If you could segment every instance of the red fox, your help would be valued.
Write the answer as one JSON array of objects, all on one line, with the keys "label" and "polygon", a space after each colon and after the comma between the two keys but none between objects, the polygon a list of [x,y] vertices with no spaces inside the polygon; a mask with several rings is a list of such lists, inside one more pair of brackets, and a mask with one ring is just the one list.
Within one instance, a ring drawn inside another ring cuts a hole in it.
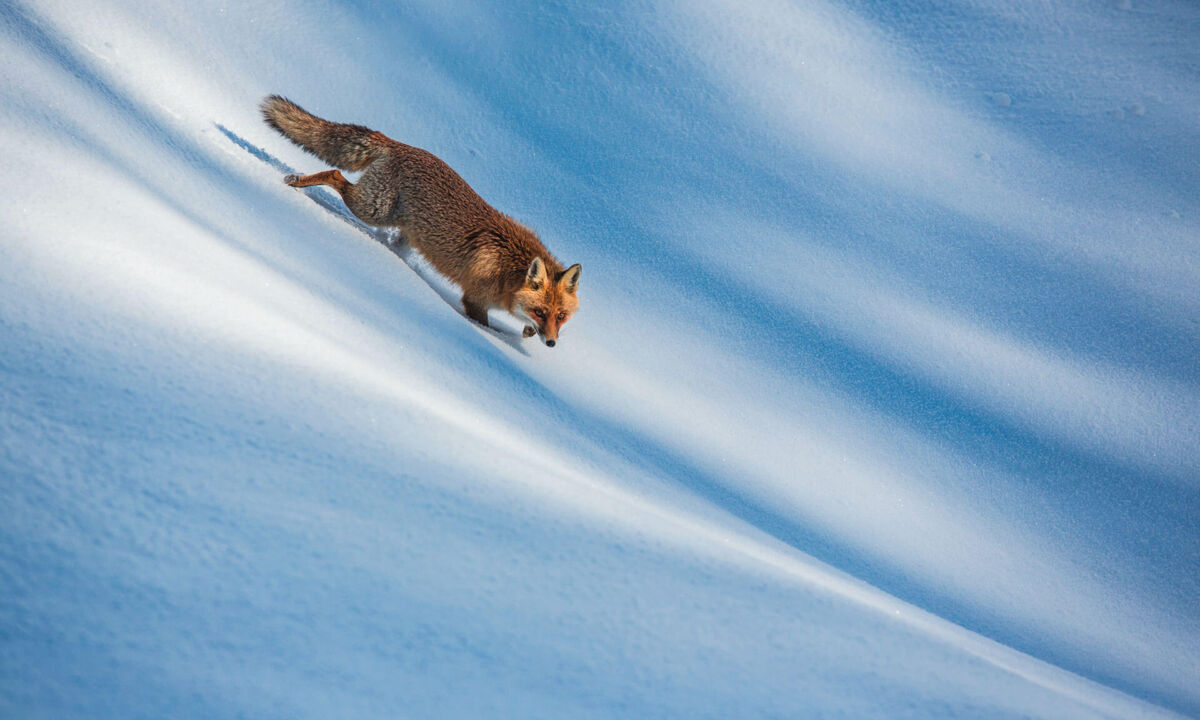
[{"label": "red fox", "polygon": [[314,116],[283,97],[272,95],[260,106],[266,122],[300,147],[339,169],[363,172],[356,183],[350,183],[337,168],[305,176],[287,175],[284,182],[296,188],[324,184],[335,188],[355,216],[370,226],[399,228],[411,244],[439,271],[461,287],[464,313],[483,326],[488,326],[487,308],[499,307],[528,322],[523,336],[538,334],[546,346],[555,347],[562,325],[578,309],[577,291],[581,269],[578,263],[565,269],[546,249],[534,232],[490,206],[454,170],[430,152],[393,140],[364,126],[331,122]]}]

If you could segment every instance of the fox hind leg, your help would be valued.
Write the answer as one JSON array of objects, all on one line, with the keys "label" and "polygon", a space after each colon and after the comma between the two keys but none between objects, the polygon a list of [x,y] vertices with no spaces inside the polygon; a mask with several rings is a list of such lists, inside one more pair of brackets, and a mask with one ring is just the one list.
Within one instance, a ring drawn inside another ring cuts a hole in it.
[{"label": "fox hind leg", "polygon": [[346,190],[352,185],[339,171],[335,169],[308,175],[289,174],[284,177],[284,182],[290,186],[300,188],[321,185],[330,185],[344,197]]},{"label": "fox hind leg", "polygon": [[365,224],[376,227],[386,227],[394,225],[390,219],[391,198],[385,193],[371,192],[379,188],[364,188],[358,187],[365,181],[361,178],[358,186],[347,180],[338,169],[334,169],[307,175],[288,174],[284,178],[284,182],[290,186],[299,188],[323,185],[331,186],[339,193],[349,210]]}]

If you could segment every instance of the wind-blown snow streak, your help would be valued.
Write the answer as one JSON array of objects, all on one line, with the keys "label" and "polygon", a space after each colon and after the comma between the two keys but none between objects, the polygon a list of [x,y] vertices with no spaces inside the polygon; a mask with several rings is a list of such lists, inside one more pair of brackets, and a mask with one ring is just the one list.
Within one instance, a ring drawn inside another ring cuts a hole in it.
[{"label": "wind-blown snow streak", "polygon": [[[1199,347],[1200,179],[1176,155],[1197,157],[1200,51],[1187,43],[1200,20],[1188,6],[1134,2],[1131,6],[978,4],[932,9],[892,3],[658,3],[652,6],[378,4],[197,6],[185,14],[150,3],[3,5],[0,179],[13,191],[0,208],[0,476],[0,716],[710,717],[822,714],[1137,717],[1200,711],[1200,619]],[[387,250],[320,203],[279,183],[279,167],[321,168],[259,123],[256,102],[280,91],[327,118],[364,123],[439,153],[494,203],[536,227],[563,260],[584,263],[582,309],[555,350],[521,350],[471,325]]]}]

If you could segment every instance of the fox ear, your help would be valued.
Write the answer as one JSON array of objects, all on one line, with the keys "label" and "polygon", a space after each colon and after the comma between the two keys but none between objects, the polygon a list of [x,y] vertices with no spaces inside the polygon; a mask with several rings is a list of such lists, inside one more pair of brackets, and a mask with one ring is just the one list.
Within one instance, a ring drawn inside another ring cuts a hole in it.
[{"label": "fox ear", "polygon": [[527,285],[534,289],[538,289],[547,282],[547,274],[544,263],[540,257],[535,256],[532,260],[527,271],[525,280]]},{"label": "fox ear", "polygon": [[560,281],[564,289],[567,293],[575,293],[581,272],[581,266],[577,263],[566,269],[560,277]]}]

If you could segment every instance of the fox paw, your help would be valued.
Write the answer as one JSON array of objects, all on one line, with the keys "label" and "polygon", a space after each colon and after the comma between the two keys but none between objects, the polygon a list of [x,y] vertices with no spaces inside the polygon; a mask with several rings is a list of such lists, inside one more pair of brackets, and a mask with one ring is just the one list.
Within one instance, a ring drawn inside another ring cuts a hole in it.
[{"label": "fox paw", "polygon": [[296,174],[288,174],[283,177],[283,182],[288,185],[294,187],[296,183],[300,178],[300,175]]},{"label": "fox paw", "polygon": [[523,337],[527,338],[531,337],[536,334],[536,329],[531,326],[525,326],[523,333]]}]

